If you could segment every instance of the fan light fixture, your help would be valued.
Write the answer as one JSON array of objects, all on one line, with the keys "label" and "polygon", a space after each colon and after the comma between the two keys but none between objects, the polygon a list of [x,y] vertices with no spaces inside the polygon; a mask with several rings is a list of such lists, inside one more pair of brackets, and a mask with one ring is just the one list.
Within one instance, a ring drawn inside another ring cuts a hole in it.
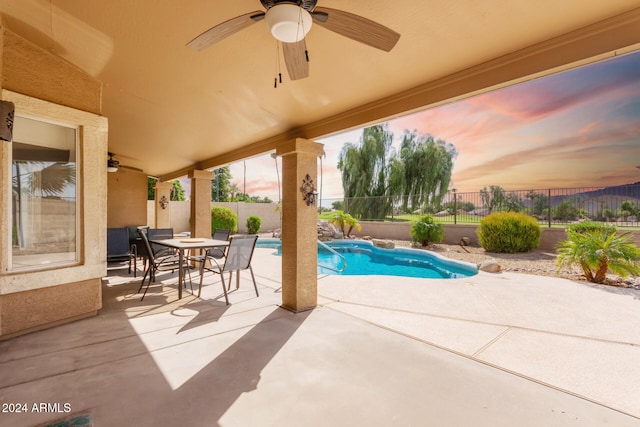
[{"label": "fan light fixture", "polygon": [[294,43],[304,39],[311,27],[312,21],[310,13],[306,10],[294,4],[285,3],[283,4],[277,4],[268,9],[264,19],[272,34],[277,40],[287,43]]}]

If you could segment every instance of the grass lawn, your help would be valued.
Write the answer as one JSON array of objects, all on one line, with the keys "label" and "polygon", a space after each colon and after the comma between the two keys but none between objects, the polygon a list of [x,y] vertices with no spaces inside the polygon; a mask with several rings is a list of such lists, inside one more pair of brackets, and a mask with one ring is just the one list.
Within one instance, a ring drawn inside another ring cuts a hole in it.
[{"label": "grass lawn", "polygon": [[[475,215],[463,215],[458,215],[455,219],[455,223],[459,225],[478,225],[482,217]],[[384,221],[407,222],[412,222],[420,218],[420,214],[400,214],[402,215],[387,216]],[[622,231],[635,231],[640,230],[640,224],[636,223],[623,223],[619,224],[614,222],[612,224],[617,226]],[[443,224],[454,224],[454,216],[452,215],[448,215],[446,216],[433,216],[436,220]],[[336,212],[332,211],[330,212],[323,212],[318,215],[318,219],[330,221]],[[569,224],[565,223],[552,223],[551,228],[564,228]],[[548,222],[545,220],[539,220],[540,227],[548,228]]]}]

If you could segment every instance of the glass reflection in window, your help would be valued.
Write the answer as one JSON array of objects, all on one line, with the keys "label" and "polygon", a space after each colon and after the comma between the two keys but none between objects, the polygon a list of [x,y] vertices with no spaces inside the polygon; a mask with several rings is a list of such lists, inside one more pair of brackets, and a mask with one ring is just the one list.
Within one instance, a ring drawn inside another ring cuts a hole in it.
[{"label": "glass reflection in window", "polygon": [[22,117],[15,117],[12,149],[12,210],[11,214],[12,240],[11,268],[14,270],[77,262],[77,218],[76,161],[77,129]]}]

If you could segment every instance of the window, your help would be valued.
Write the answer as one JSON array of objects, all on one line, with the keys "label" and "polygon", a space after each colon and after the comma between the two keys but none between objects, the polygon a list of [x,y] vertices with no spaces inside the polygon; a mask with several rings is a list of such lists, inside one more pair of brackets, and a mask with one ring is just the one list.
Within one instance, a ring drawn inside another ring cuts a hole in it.
[{"label": "window", "polygon": [[14,123],[13,141],[11,146],[12,160],[12,207],[10,216],[11,234],[11,257],[10,266],[12,270],[43,268],[60,264],[77,263],[79,259],[78,252],[77,154],[77,128],[16,116]]}]

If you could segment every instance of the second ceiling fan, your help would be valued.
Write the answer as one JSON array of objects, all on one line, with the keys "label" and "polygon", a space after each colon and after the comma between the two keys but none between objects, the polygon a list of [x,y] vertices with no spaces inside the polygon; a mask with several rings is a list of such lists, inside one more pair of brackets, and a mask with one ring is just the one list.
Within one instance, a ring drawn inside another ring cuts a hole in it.
[{"label": "second ceiling fan", "polygon": [[221,23],[207,30],[189,42],[187,46],[198,51],[218,42],[259,21],[264,20],[275,38],[282,42],[284,58],[289,75],[292,80],[298,80],[309,76],[309,68],[305,37],[313,23],[346,37],[384,51],[390,51],[400,38],[400,34],[378,23],[358,15],[343,11],[329,8],[316,7],[317,0],[284,1],[280,0],[260,0],[266,11],[255,11],[241,15]]}]

